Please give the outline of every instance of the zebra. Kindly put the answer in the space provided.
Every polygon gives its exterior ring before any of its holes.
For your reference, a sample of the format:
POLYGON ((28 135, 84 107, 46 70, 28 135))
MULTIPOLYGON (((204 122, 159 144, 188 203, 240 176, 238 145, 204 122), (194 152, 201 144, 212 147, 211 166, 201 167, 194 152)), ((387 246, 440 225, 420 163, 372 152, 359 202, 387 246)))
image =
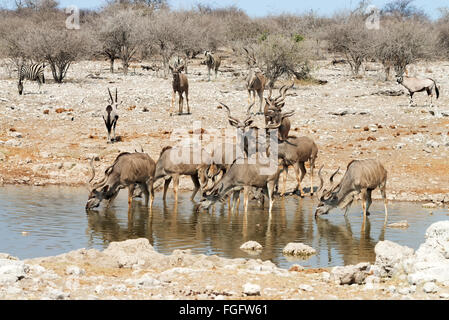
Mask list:
POLYGON ((208 81, 210 81, 211 72, 212 68, 215 72, 215 78, 217 78, 218 70, 221 64, 221 58, 218 56, 214 56, 211 52, 207 51, 205 51, 204 54, 206 58, 206 60, 205 62, 208 68, 208 81))
POLYGON ((21 96, 23 92, 23 80, 37 81, 39 86, 39 93, 40 91, 41 85, 46 82, 45 81, 44 72, 45 64, 43 64, 37 63, 39 64, 23 65, 23 64, 19 67, 18 72, 19 83, 18 84, 18 91, 21 96))

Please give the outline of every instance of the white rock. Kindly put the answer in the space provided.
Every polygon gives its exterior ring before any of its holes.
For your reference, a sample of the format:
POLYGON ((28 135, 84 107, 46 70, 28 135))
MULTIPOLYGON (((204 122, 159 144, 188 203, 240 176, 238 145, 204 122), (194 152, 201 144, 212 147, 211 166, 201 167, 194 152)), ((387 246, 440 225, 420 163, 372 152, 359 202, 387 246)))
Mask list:
POLYGON ((433 282, 428 282, 423 285, 423 291, 426 293, 436 293, 438 292, 440 288, 433 282))
POLYGON ((413 256, 405 260, 402 264, 404 269, 408 275, 407 279, 411 284, 415 284, 423 282, 442 282, 449 281, 449 221, 441 221, 431 225, 426 232, 426 240, 424 244, 422 244, 413 256))
POLYGON ((240 249, 245 250, 258 251, 263 249, 262 245, 255 241, 249 241, 247 242, 246 242, 240 246, 240 249))
POLYGON ((285 248, 284 246, 283 253, 285 255, 296 255, 294 256, 301 255, 311 255, 316 254, 316 250, 313 248, 307 245, 300 243, 288 243, 285 248))
POLYGON ((304 291, 311 292, 315 289, 311 286, 306 284, 301 284, 299 287, 299 289, 304 291))
POLYGON ((412 256, 414 252, 414 250, 410 248, 397 244, 388 240, 378 242, 375 247, 376 259, 375 265, 380 268, 376 269, 380 273, 376 276, 384 277, 387 276, 391 276, 395 270, 400 267, 400 263, 405 259, 412 256))
POLYGON ((84 273, 86 272, 82 269, 76 266, 68 266, 65 271, 67 275, 71 275, 78 276, 86 274, 84 273))
POLYGON ((366 278, 369 274, 370 268, 370 263, 360 263, 356 265, 340 266, 332 268, 331 273, 331 280, 338 284, 342 285, 349 284, 347 285, 356 284, 362 284, 366 278))
POLYGON ((406 295, 411 293, 411 292, 410 288, 406 287, 404 287, 399 289, 398 288, 398 293, 402 295, 406 295))
POLYGON ((421 206, 424 208, 436 208, 437 206, 435 203, 431 202, 430 203, 426 203, 421 206))
POLYGON ((261 288, 260 286, 256 284, 246 283, 243 287, 243 293, 249 296, 261 295, 260 294, 261 288))

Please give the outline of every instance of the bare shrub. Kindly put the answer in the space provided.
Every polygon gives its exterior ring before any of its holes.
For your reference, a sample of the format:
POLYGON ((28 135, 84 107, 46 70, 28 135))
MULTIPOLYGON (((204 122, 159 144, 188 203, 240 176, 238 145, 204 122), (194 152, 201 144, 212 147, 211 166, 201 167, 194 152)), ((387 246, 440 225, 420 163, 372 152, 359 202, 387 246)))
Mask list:
POLYGON ((341 17, 336 21, 340 21, 329 29, 328 35, 329 45, 332 51, 340 53, 344 55, 351 68, 352 73, 356 75, 359 73, 361 65, 370 54, 372 46, 372 33, 365 26, 365 18, 361 15, 350 15, 345 17, 341 17))
POLYGON ((425 23, 415 20, 400 20, 392 19, 382 22, 381 30, 378 31, 374 40, 374 45, 373 56, 384 65, 388 79, 389 67, 394 67, 397 74, 401 74, 405 71, 407 66, 421 59, 427 59, 432 57, 435 46, 434 42, 435 38, 431 28, 425 23))
POLYGON ((98 20, 96 26, 96 38, 99 44, 99 51, 109 58, 110 64, 110 69, 113 73, 114 63, 115 59, 120 58, 122 62, 124 75, 128 73, 128 69, 131 61, 135 56, 145 40, 143 25, 145 17, 145 11, 137 10, 130 8, 125 9, 118 7, 109 7, 98 20))
POLYGON ((309 71, 309 65, 308 61, 310 56, 308 48, 300 41, 296 41, 292 38, 280 35, 268 35, 266 39, 253 46, 253 50, 259 66, 269 80, 268 85, 271 89, 273 87, 276 80, 280 77, 285 74, 295 75, 299 79, 308 77, 309 71))

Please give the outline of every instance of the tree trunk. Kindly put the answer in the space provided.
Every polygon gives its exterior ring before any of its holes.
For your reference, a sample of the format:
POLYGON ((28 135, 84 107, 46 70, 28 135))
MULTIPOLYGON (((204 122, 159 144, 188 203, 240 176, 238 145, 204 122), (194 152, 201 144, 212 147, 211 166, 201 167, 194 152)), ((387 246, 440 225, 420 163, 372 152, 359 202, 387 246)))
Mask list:
POLYGON ((114 63, 115 59, 114 58, 110 58, 110 71, 113 75, 114 71, 114 63))

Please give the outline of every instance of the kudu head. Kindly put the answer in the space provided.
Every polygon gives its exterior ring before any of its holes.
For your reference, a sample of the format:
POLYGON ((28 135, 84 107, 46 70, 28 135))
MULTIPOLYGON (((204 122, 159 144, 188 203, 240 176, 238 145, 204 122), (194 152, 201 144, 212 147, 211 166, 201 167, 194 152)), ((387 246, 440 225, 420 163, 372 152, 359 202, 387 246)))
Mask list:
POLYGON ((336 197, 336 191, 339 187, 338 183, 334 181, 334 178, 339 171, 339 167, 330 177, 328 183, 325 184, 321 172, 324 166, 319 169, 318 175, 320 179, 320 185, 318 191, 318 197, 320 201, 315 212, 315 217, 328 213, 332 209, 338 206, 338 200, 336 197))
POLYGON ((265 100, 264 114, 266 123, 272 122, 273 121, 272 117, 276 114, 281 112, 282 109, 285 105, 286 92, 291 88, 293 87, 294 83, 294 81, 291 86, 283 85, 279 90, 279 94, 276 98, 272 98, 272 90, 270 87, 269 95, 265 100))
POLYGON ((217 107, 221 109, 223 106, 226 110, 228 115, 228 120, 231 126, 232 126, 242 131, 244 131, 252 125, 254 121, 253 116, 252 112, 251 114, 251 109, 254 105, 254 103, 251 104, 247 109, 246 119, 243 121, 231 116, 231 112, 228 106, 220 102, 219 102, 221 106, 217 107))
POLYGON ((91 172, 91 176, 88 182, 88 187, 89 191, 88 200, 85 206, 86 210, 90 210, 99 206, 103 200, 108 200, 115 196, 118 190, 114 192, 108 182, 109 174, 113 171, 111 167, 106 170, 104 179, 101 181, 96 183, 92 183, 95 177, 95 170, 93 164, 93 157, 90 161, 91 172))

